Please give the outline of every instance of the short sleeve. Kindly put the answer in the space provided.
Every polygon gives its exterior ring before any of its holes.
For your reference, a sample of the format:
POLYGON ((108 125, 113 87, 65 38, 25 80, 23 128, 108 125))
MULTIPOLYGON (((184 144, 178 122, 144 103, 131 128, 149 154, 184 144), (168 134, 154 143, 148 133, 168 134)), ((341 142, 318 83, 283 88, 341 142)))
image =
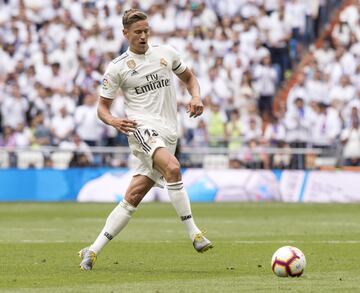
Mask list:
POLYGON ((100 96, 111 99, 115 99, 117 91, 119 87, 120 82, 118 77, 118 73, 116 71, 115 65, 112 61, 108 66, 106 71, 103 77, 102 82, 100 89, 100 96))
POLYGON ((187 67, 185 63, 181 58, 180 55, 177 50, 176 50, 172 47, 168 46, 168 47, 170 50, 173 58, 172 59, 172 69, 175 74, 179 74, 183 73, 186 69, 187 67))

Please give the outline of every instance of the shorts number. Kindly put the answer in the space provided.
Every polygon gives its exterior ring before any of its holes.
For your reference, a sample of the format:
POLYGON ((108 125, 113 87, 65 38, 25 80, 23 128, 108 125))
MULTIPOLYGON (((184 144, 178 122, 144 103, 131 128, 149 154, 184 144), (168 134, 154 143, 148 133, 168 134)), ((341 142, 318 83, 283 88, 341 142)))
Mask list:
POLYGON ((144 134, 148 135, 149 137, 152 136, 158 136, 159 134, 154 130, 152 129, 148 130, 150 129, 146 129, 144 132, 144 134))

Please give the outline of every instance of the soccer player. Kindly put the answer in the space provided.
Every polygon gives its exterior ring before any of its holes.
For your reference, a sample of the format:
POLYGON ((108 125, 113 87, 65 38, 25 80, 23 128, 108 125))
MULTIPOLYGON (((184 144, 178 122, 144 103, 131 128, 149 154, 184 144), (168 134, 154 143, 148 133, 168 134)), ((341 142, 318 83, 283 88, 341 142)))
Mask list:
POLYGON ((117 235, 127 224, 143 198, 154 185, 162 187, 166 184, 170 199, 178 215, 185 226, 196 251, 203 252, 213 247, 212 243, 206 238, 196 225, 192 216, 189 198, 183 186, 180 165, 174 154, 178 137, 177 130, 177 104, 172 72, 176 74, 181 81, 185 83, 188 91, 192 98, 188 106, 187 111, 191 117, 197 117, 203 113, 203 104, 200 97, 200 89, 197 79, 181 59, 177 51, 167 45, 151 46, 148 42, 150 30, 146 14, 136 9, 131 9, 124 12, 123 19, 123 33, 129 44, 129 49, 123 54, 111 62, 105 72, 100 92, 100 99, 98 107, 98 116, 105 123, 112 126, 128 136, 129 146, 133 154, 137 157, 139 162, 124 198, 109 215, 102 230, 92 245, 81 250, 79 254, 82 259, 79 267, 84 270, 91 270, 96 260, 97 256, 107 243, 117 235), (119 87, 124 92, 126 119, 113 116, 110 111, 113 100, 119 87))

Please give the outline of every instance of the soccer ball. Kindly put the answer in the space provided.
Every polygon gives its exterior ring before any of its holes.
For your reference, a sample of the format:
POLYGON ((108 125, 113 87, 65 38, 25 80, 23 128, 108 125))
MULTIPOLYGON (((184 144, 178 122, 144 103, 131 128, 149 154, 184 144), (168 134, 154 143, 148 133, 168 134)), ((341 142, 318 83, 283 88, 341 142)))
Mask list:
POLYGON ((272 257, 271 264, 272 269, 275 274, 280 277, 287 277, 289 276, 293 277, 297 277, 301 276, 304 271, 306 265, 306 261, 305 256, 301 250, 295 247, 289 246, 284 246, 275 251, 272 257))

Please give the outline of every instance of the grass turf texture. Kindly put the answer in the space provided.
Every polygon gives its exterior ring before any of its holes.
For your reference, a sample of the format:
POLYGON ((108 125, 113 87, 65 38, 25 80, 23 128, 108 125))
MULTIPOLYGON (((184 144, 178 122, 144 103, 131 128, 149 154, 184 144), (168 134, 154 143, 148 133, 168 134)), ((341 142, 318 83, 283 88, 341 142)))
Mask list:
POLYGON ((360 205, 315 205, 268 203, 224 204, 193 204, 193 213, 199 226, 208 228, 207 236, 215 243, 215 248, 203 254, 197 254, 170 204, 143 204, 124 231, 109 244, 99 257, 93 270, 88 272, 79 271, 77 251, 87 245, 96 237, 113 205, 107 204, 49 203, 0 203, 0 292, 189 292, 360 292, 360 205), (278 278, 272 272, 270 266, 271 256, 276 249, 287 244, 299 247, 305 253, 308 264, 304 275, 299 278, 278 278))

